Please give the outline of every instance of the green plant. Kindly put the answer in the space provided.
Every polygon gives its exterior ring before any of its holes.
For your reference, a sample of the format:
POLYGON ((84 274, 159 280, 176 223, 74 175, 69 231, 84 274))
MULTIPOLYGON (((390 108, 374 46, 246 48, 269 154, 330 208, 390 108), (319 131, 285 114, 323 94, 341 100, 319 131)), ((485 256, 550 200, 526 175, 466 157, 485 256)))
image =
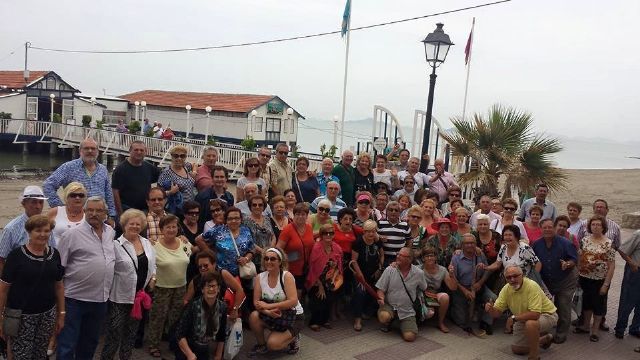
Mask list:
POLYGON ((11 113, 1 112, 0 113, 0 119, 10 119, 12 118, 12 114, 11 113))
POLYGON ((82 126, 85 127, 90 127, 91 122, 92 120, 92 116, 90 115, 83 115, 82 118, 82 126))
POLYGON ((291 147, 291 156, 295 158, 297 158, 299 154, 298 154, 300 147, 299 145, 294 145, 292 146, 291 147))
MULTIPOLYGON (((134 121, 136 120, 132 121, 127 125, 128 130, 130 134, 139 134, 141 129, 141 125, 139 121, 134 121)), ((154 131, 150 130, 151 131, 151 135, 144 134, 147 136, 152 136, 154 131)))
POLYGON ((61 114, 54 113, 53 116, 53 122, 56 123, 62 123, 62 118, 61 114))
POLYGON ((331 145, 328 150, 326 144, 324 144, 320 146, 320 152, 323 158, 327 158, 327 157, 332 159, 334 158, 337 151, 337 146, 335 145, 331 145))
POLYGON ((104 120, 97 120, 96 123, 96 128, 99 129, 103 129, 104 120))
MULTIPOLYGON (((153 129, 149 129, 145 132, 144 136, 149 137, 153 137, 154 135, 153 129)), ((130 132, 131 134, 131 129, 130 132)))
POLYGON ((242 140, 240 145, 242 146, 244 150, 249 151, 253 151, 257 147, 257 143, 251 136, 247 136, 246 138, 242 140))
POLYGON ((207 145, 211 146, 215 146, 217 141, 214 137, 208 137, 207 141, 207 145))
POLYGON ((506 107, 496 104, 491 107, 487 115, 475 114, 471 122, 461 118, 452 118, 453 131, 449 133, 441 133, 443 137, 451 146, 453 154, 453 161, 457 162, 471 160, 471 169, 459 177, 461 185, 477 186, 482 193, 499 194, 499 184, 503 184, 503 197, 512 197, 512 188, 519 193, 531 193, 537 183, 544 182, 552 189, 566 189, 567 173, 555 166, 551 157, 563 149, 559 139, 533 133, 533 118, 531 114, 511 107, 506 107))

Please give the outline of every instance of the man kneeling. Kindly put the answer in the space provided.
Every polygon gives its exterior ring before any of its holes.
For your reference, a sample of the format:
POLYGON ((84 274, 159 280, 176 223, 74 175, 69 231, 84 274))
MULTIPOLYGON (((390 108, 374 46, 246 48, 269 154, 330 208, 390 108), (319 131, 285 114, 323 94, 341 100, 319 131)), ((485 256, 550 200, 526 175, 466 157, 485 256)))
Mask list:
POLYGON ((546 296, 538 284, 532 280, 523 277, 522 269, 518 266, 508 266, 503 273, 508 283, 501 290, 497 299, 493 305, 490 301, 485 304, 485 311, 493 317, 499 317, 507 308, 512 313, 514 342, 511 347, 514 354, 522 355, 529 354, 529 359, 539 359, 539 347, 546 349, 552 344, 553 335, 549 333, 557 323, 558 319, 555 305, 546 296))
POLYGON ((407 247, 403 247, 397 254, 396 262, 397 267, 389 266, 386 268, 376 284, 379 308, 377 315, 379 321, 382 325, 381 331, 388 332, 391 324, 393 320, 398 319, 399 320, 402 337, 405 341, 411 342, 415 340, 418 330, 416 319, 416 314, 413 308, 413 302, 416 298, 418 291, 423 292, 428 288, 422 271, 419 267, 412 265, 413 259, 413 253, 411 249, 407 247))

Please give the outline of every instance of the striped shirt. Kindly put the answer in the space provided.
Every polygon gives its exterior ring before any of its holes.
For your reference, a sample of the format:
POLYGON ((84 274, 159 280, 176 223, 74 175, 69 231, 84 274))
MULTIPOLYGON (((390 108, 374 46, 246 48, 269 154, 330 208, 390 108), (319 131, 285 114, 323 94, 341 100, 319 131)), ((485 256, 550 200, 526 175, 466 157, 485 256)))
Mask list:
POLYGON ((382 242, 386 264, 395 261, 396 256, 400 249, 406 246, 407 241, 411 239, 411 232, 407 223, 403 221, 393 224, 387 220, 380 220, 378 223, 378 235, 386 237, 386 241, 382 242))
POLYGON ((88 197, 95 196, 99 196, 105 199, 108 209, 109 216, 114 217, 116 216, 115 204, 110 180, 107 169, 104 165, 97 163, 95 171, 90 175, 84 166, 83 160, 79 158, 65 163, 56 169, 43 183, 43 190, 46 197, 48 197, 48 203, 51 208, 64 205, 63 201, 58 197, 57 190, 61 187, 65 187, 70 183, 76 181, 81 183, 86 187, 88 197))
MULTIPOLYGON (((619 225, 612 220, 606 217, 607 231, 604 235, 609 239, 612 240, 612 244, 614 249, 618 249, 621 243, 621 231, 619 225)), ((581 242, 583 238, 588 235, 587 226, 589 221, 585 219, 586 220, 582 220, 582 224, 578 230, 577 239, 581 242)))

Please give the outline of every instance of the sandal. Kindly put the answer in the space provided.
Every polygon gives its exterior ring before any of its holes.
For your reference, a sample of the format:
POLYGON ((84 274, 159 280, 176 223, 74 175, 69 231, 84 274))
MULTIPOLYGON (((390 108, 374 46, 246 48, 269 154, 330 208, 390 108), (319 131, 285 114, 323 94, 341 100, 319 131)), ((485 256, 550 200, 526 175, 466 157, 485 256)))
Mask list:
POLYGON ((156 358, 161 358, 161 351, 157 348, 153 347, 149 347, 148 351, 150 356, 156 358))
POLYGON ((544 351, 545 350, 549 349, 553 342, 553 335, 549 334, 545 335, 546 342, 540 344, 540 349, 541 347, 544 351))
POLYGON ((299 334, 297 335, 296 335, 290 344, 286 352, 291 355, 298 353, 298 352, 300 348, 300 334, 299 334))
POLYGON ((598 342, 599 340, 599 336, 595 334, 591 334, 589 338, 591 342, 598 342))
POLYGON ((445 326, 447 325, 442 324, 440 325, 438 325, 439 330, 444 333, 449 333, 450 330, 445 326))
POLYGON ((574 334, 587 334, 591 332, 588 330, 583 329, 579 327, 575 327, 573 331, 574 334))
POLYGON ((358 332, 362 331, 362 325, 360 324, 354 324, 353 328, 354 330, 354 331, 358 332))
POLYGON ((312 330, 316 332, 320 331, 321 328, 320 325, 314 324, 309 326, 311 330, 312 330))

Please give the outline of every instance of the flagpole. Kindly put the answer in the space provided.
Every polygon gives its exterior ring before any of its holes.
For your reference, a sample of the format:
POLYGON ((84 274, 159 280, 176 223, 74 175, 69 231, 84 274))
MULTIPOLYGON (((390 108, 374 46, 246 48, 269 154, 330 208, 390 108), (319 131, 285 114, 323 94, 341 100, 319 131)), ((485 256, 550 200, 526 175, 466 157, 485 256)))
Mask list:
POLYGON ((351 1, 350 5, 349 15, 349 19, 347 23, 346 41, 345 54, 344 77, 343 85, 342 108, 341 116, 340 139, 340 147, 339 145, 340 152, 344 151, 343 147, 344 135, 344 128, 346 105, 347 84, 348 74, 348 62, 349 56, 350 34, 350 15, 352 7, 353 1, 351 1))
POLYGON ((467 99, 468 93, 469 77, 471 65, 471 54, 473 46, 473 42, 475 23, 475 18, 474 16, 472 24, 471 37, 471 46, 469 50, 466 79, 465 86, 465 91, 464 95, 463 106, 462 119, 464 120, 466 115, 467 99))

